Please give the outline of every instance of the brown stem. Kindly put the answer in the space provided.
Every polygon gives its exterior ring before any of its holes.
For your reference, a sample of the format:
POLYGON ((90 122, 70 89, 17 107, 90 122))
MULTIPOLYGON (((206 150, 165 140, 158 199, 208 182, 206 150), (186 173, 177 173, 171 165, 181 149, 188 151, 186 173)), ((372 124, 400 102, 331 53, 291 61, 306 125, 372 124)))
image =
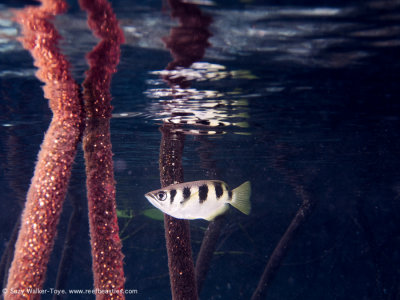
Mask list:
POLYGON ((20 291, 18 295, 5 294, 5 299, 38 299, 39 295, 28 294, 28 289, 41 289, 44 283, 47 266, 53 246, 60 214, 67 189, 73 162, 82 130, 82 107, 79 95, 79 88, 70 75, 68 62, 60 52, 58 46, 59 35, 50 20, 56 15, 64 11, 66 6, 64 1, 43 0, 41 6, 35 7, 29 7, 17 13, 17 21, 21 24, 23 36, 22 40, 24 47, 30 51, 38 68, 36 76, 45 83, 44 89, 45 97, 49 99, 49 105, 53 113, 53 117, 45 136, 39 153, 34 175, 28 192, 25 206, 21 220, 21 226, 15 248, 14 258, 9 273, 7 288, 8 292, 12 289, 20 291))
POLYGON ((86 116, 86 125, 83 138, 83 144, 86 167, 90 231, 92 254, 92 264, 94 279, 94 288, 100 292, 96 294, 96 299, 126 299, 123 290, 125 281, 123 269, 123 255, 121 249, 122 245, 119 236, 119 229, 116 211, 115 190, 115 184, 113 171, 112 148, 110 137, 111 99, 110 88, 112 74, 116 71, 116 67, 119 61, 120 53, 120 45, 123 41, 123 33, 109 3, 105 0, 79 0, 80 6, 88 12, 88 23, 94 34, 101 38, 100 43, 89 53, 88 57, 90 68, 87 72, 87 76, 83 84, 84 89, 83 93, 86 116))
MULTIPOLYGON (((208 40, 210 34, 207 28, 211 22, 211 18, 202 14, 201 10, 195 5, 182 2, 181 0, 168 0, 172 11, 171 16, 179 18, 180 25, 171 29, 170 35, 164 39, 166 46, 170 51, 174 59, 167 67, 168 71, 180 67, 188 67, 195 61, 203 57, 206 47, 209 45, 208 40)), ((190 240, 190 234, 189 221, 177 219, 164 214, 164 219, 166 240, 172 297, 174 299, 197 299, 197 292, 190 240)), ((162 188, 175 183, 183 182, 183 170, 181 161, 184 142, 184 135, 175 131, 174 126, 165 124, 161 127, 162 137, 160 151, 160 176, 162 188)), ((182 88, 186 87, 190 85, 185 78, 172 78, 167 76, 165 79, 172 86, 178 85, 182 88)))
MULTIPOLYGON (((197 292, 190 240, 190 233, 189 222, 186 220, 177 219, 165 214, 164 219, 166 243, 167 249, 172 299, 177 300, 189 299, 193 300, 197 299, 197 292)), ((184 134, 175 132, 173 126, 164 124, 161 128, 162 136, 160 150, 160 156, 159 161, 161 186, 164 187, 176 183, 183 182, 182 154, 184 143, 184 134)))

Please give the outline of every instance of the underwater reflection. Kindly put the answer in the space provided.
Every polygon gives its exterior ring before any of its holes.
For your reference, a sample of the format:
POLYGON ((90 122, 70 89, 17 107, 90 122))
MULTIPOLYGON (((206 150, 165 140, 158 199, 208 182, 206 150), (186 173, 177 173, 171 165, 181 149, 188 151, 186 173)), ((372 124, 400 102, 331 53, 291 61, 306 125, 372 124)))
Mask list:
MULTIPOLYGON (((191 128, 182 128, 183 132, 189 134, 221 134, 226 132, 229 126, 231 130, 244 129, 248 127, 248 103, 247 99, 235 98, 235 95, 214 90, 203 90, 192 88, 168 87, 170 88, 154 88, 146 91, 146 95, 150 98, 155 99, 151 103, 148 109, 151 116, 154 120, 185 126, 191 128)), ((164 70, 152 72, 152 74, 167 74, 170 76, 177 74, 182 77, 188 74, 187 78, 200 81, 225 77, 230 76, 223 66, 204 63, 191 65, 192 68, 180 69, 173 72, 164 70), (207 69, 208 65, 212 67, 207 69)))
MULTIPOLYGON (((121 118, 144 117, 157 121, 178 125, 175 129, 187 134, 198 135, 203 135, 224 134, 228 132, 238 134, 247 134, 249 125, 249 102, 246 96, 242 94, 239 90, 235 90, 224 92, 216 90, 208 90, 191 87, 182 87, 177 85, 173 85, 168 87, 158 87, 163 84, 163 79, 151 79, 146 82, 156 87, 147 89, 144 93, 150 100, 145 113, 135 112, 126 112, 113 114, 113 118, 121 118)), ((228 79, 231 80, 250 80, 256 77, 246 70, 240 70, 228 71, 225 66, 217 64, 213 64, 205 62, 197 62, 192 64, 189 68, 179 68, 172 70, 151 71, 150 74, 174 79, 178 78, 186 82, 193 82, 228 79)))

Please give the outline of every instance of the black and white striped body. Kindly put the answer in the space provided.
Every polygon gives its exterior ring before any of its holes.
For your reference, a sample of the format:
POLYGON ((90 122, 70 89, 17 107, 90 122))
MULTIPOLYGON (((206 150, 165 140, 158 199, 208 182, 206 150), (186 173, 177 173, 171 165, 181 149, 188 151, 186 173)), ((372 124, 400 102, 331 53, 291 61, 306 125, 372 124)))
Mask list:
MULTIPOLYGON (((207 220, 211 220, 217 216, 226 212, 229 208, 229 203, 236 207, 234 203, 234 191, 230 191, 227 185, 223 181, 215 180, 202 180, 171 185, 165 188, 149 192, 145 196, 153 205, 161 210, 165 213, 177 218, 184 219, 195 219, 202 218, 207 220)), ((248 199, 250 195, 249 182, 247 182, 248 189, 246 191, 248 199)))

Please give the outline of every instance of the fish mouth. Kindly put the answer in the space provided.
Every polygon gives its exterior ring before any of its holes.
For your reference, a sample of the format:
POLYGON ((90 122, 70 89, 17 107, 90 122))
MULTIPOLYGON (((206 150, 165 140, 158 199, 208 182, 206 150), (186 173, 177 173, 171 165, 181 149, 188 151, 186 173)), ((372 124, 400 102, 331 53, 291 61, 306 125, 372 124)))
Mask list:
POLYGON ((155 195, 150 193, 148 193, 144 195, 145 197, 150 203, 158 208, 160 207, 160 205, 158 201, 157 200, 155 195))
POLYGON ((162 211, 163 211, 162 206, 157 200, 155 195, 151 194, 152 193, 148 193, 144 195, 145 197, 150 203, 151 204, 156 208, 162 211))
POLYGON ((156 200, 154 195, 153 195, 149 193, 148 193, 144 195, 145 197, 148 201, 152 202, 156 200))

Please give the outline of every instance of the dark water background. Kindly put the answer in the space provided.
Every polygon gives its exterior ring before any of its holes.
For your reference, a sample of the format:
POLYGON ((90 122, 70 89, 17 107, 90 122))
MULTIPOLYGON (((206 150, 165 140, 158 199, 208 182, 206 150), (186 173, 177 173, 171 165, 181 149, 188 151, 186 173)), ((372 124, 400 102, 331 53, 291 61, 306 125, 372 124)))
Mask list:
MULTIPOLYGON (((159 187, 158 155, 161 135, 158 129, 162 121, 179 122, 172 115, 188 112, 187 120, 217 120, 221 125, 203 127, 188 125, 183 128, 186 134, 183 160, 185 181, 216 177, 234 187, 249 179, 253 187, 251 216, 245 216, 232 209, 228 215, 200 299, 249 299, 273 250, 306 196, 316 203, 311 216, 298 232, 270 288, 267 299, 400 299, 400 157, 400 62, 400 1, 250 1, 217 1, 212 5, 201 5, 202 11, 212 17, 210 45, 201 63, 183 71, 191 86, 182 90, 182 98, 172 98, 171 88, 159 76, 172 59, 162 40, 177 23, 170 18, 167 4, 160 1, 111 1, 124 31, 126 42, 122 47, 121 62, 112 83, 114 117, 111 123, 120 229, 125 259, 126 289, 138 289, 138 294, 127 299, 170 299, 170 293, 163 223, 142 213, 151 206, 142 195, 159 187)), ((52 117, 39 82, 35 77, 31 56, 16 40, 20 29, 12 20, 11 8, 25 6, 25 1, 7 1, 0 4, 0 255, 5 252, 25 199, 40 143, 52 117)), ((59 232, 47 273, 46 288, 54 287, 70 215, 74 207, 80 217, 75 225, 78 229, 74 253, 69 261, 70 273, 64 281, 68 289, 91 289, 92 279, 83 158, 81 149, 76 159, 69 192, 59 226, 59 232)), ((70 1, 71 9, 55 21, 63 38, 62 47, 70 59, 76 80, 82 82, 87 65, 84 56, 97 42, 86 26, 86 17, 75 1, 70 1)), ((197 255, 207 222, 198 220, 191 222, 193 253, 197 255)))

